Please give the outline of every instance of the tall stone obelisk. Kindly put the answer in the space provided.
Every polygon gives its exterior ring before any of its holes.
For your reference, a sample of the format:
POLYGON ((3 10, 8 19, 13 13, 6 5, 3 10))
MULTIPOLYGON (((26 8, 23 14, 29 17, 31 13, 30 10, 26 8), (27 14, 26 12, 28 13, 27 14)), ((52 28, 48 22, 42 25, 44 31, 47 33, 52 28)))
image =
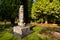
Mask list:
POLYGON ((22 37, 30 33, 31 33, 30 28, 30 27, 25 26, 24 21, 24 6, 22 5, 20 5, 19 12, 19 19, 18 26, 13 27, 13 32, 14 34, 22 37))
POLYGON ((23 22, 24 12, 24 8, 22 4, 19 9, 19 20, 18 24, 19 26, 23 26, 24 23, 23 22))

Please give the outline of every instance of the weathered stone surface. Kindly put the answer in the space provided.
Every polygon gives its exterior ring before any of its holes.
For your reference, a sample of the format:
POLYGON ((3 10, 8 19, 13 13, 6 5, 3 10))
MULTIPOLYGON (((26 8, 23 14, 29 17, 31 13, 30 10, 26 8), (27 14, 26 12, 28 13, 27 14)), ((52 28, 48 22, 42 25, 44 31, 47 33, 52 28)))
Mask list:
POLYGON ((23 8, 24 10, 23 5, 21 5, 19 9, 19 20, 18 25, 21 26, 23 25, 23 16, 24 18, 23 14, 24 16, 24 12, 23 8))
POLYGON ((14 35, 15 33, 18 37, 18 35, 21 37, 23 37, 27 35, 32 32, 29 27, 21 27, 17 26, 13 28, 14 35))
POLYGON ((23 14, 24 14, 23 5, 21 5, 19 9, 19 19, 18 26, 14 27, 13 28, 13 33, 18 36, 23 37, 27 35, 32 32, 30 29, 30 27, 26 27, 25 25, 26 24, 22 22, 24 21, 23 18, 24 17, 23 14))

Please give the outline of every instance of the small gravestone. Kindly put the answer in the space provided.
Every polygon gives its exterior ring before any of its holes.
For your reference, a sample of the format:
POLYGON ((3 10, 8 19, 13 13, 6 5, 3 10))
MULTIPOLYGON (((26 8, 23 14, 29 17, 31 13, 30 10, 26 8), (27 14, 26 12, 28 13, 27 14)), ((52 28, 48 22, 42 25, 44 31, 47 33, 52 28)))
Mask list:
POLYGON ((27 35, 32 32, 30 29, 30 27, 26 27, 24 21, 23 23, 24 19, 23 21, 24 17, 23 14, 24 16, 24 9, 23 11, 24 6, 22 4, 19 9, 19 19, 18 26, 13 27, 13 33, 18 36, 23 37, 27 35))

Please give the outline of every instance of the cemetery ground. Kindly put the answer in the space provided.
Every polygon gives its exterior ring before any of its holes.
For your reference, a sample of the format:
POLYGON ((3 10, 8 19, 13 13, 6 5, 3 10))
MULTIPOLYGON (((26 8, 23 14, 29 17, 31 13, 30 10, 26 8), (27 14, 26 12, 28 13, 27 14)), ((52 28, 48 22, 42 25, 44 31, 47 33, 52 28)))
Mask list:
POLYGON ((11 32, 13 28, 11 26, 10 22, 7 22, 6 25, 8 27, 4 27, 5 23, 4 25, 4 22, 0 22, 0 40, 60 40, 60 27, 56 25, 55 26, 57 27, 54 27, 54 24, 35 24, 35 25, 32 29, 33 31, 34 32, 22 38, 16 36, 10 33, 11 32), (45 28, 45 26, 46 26, 46 27, 45 28))

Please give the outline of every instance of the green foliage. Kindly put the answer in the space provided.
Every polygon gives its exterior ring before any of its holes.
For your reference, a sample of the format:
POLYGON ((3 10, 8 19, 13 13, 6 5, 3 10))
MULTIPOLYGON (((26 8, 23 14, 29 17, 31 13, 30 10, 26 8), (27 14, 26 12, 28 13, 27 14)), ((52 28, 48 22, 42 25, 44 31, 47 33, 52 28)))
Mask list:
POLYGON ((35 27, 33 29, 34 32, 26 37, 25 37, 21 40, 44 40, 41 38, 37 36, 39 35, 37 35, 42 29, 43 28, 35 27))
POLYGON ((1 31, 0 34, 0 40, 20 40, 20 38, 18 38, 15 36, 14 36, 6 31, 5 30, 3 31, 0 30, 1 31))
POLYGON ((37 0, 33 3, 32 10, 32 14, 31 15, 32 19, 37 19, 35 20, 39 19, 38 20, 41 18, 45 19, 47 18, 54 17, 50 19, 56 18, 55 19, 60 17, 60 5, 59 0, 51 0, 53 1, 47 0, 37 0))
MULTIPOLYGON (((33 28, 34 32, 29 35, 28 36, 23 38, 22 40, 59 40, 60 38, 58 36, 58 38, 54 36, 52 36, 54 35, 50 33, 52 32, 56 32, 57 29, 48 27, 35 27, 33 28), (53 31, 53 29, 54 29, 54 30, 53 31), (41 35, 38 35, 39 34, 41 35)), ((57 30, 57 32, 58 32, 58 31, 57 30)), ((56 36, 57 36, 57 35, 56 34, 56 36)))
POLYGON ((43 31, 43 28, 38 27, 34 27, 33 29, 34 31, 39 33, 42 29, 43 31))
POLYGON ((18 11, 20 4, 20 0, 1 0, 0 11, 0 17, 4 18, 2 19, 7 19, 14 18, 18 16, 18 11))
POLYGON ((27 4, 28 3, 27 7, 28 5, 28 16, 31 17, 31 10, 32 4, 32 0, 28 0, 27 4))
POLYGON ((31 34, 21 40, 42 40, 42 39, 38 37, 36 32, 32 34, 31 34))

